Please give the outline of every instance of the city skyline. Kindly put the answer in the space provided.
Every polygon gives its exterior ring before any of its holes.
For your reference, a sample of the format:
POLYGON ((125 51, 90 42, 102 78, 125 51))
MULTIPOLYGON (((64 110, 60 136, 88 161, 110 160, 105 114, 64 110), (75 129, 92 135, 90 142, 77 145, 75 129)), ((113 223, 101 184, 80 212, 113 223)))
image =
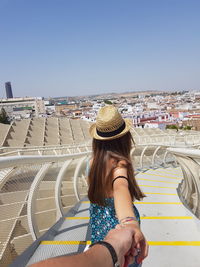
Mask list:
POLYGON ((0 82, 1 93, 0 98, 5 97, 4 83, 11 80, 14 96, 42 96, 47 97, 104 94, 102 93, 121 93, 125 92, 155 90, 161 91, 199 89, 200 79, 198 71, 200 67, 200 54, 199 50, 200 40, 199 32, 200 20, 199 16, 200 6, 198 1, 189 1, 171 0, 163 2, 157 0, 149 1, 92 1, 35 1, 29 2, 22 0, 15 2, 4 0, 0 3, 1 12, 0 21, 1 40, 0 47, 0 71, 1 75, 0 82))

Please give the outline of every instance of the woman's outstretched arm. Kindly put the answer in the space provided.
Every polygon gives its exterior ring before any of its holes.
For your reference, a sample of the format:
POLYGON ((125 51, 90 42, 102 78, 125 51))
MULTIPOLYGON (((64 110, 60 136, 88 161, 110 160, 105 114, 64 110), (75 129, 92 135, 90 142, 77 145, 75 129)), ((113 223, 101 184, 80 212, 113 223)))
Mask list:
MULTIPOLYGON (((126 217, 135 217, 135 215, 133 209, 133 205, 131 196, 129 190, 128 185, 129 187, 128 182, 126 179, 122 178, 119 178, 115 180, 113 184, 113 192, 115 207, 116 213, 119 221, 125 218, 126 217)), ((125 168, 119 168, 119 167, 115 169, 113 173, 113 181, 116 177, 121 176, 127 177, 127 169, 125 168)), ((136 225, 139 227, 138 223, 136 221, 136 225)))
MULTIPOLYGON (((133 217, 136 219, 134 213, 132 199, 129 190, 128 185, 128 181, 123 178, 119 178, 114 181, 113 186, 113 192, 115 208, 116 212, 119 222, 125 218, 128 217, 133 217)), ((134 220, 129 224, 124 225, 124 227, 129 227, 133 228, 135 232, 134 239, 136 246, 137 249, 140 249, 140 254, 138 258, 139 263, 140 262, 147 256, 148 252, 148 245, 144 236, 140 229, 139 224, 136 220, 134 220)), ((113 173, 113 179, 119 176, 123 176, 127 177, 127 169, 125 168, 116 168, 113 173)))

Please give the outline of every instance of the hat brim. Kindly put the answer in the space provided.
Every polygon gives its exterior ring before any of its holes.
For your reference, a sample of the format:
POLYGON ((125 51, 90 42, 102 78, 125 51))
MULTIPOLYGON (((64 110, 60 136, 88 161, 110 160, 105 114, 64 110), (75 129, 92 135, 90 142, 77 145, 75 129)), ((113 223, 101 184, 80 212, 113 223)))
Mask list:
POLYGON ((90 127, 89 132, 92 138, 99 140, 111 140, 116 139, 124 135, 129 131, 130 131, 131 127, 131 123, 129 119, 124 119, 125 123, 125 127, 123 131, 116 135, 109 137, 103 137, 98 135, 96 129, 96 123, 92 124, 90 127))

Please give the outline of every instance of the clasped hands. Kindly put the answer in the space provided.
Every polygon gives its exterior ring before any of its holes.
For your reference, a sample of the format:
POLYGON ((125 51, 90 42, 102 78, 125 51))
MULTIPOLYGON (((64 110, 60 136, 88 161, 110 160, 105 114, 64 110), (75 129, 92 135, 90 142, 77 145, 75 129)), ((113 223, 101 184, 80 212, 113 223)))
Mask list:
POLYGON ((115 229, 111 230, 108 234, 105 239, 105 241, 109 242, 115 249, 118 256, 118 259, 120 263, 120 266, 126 267, 130 264, 134 262, 135 256, 137 256, 137 263, 142 263, 143 259, 147 257, 148 253, 148 244, 143 234, 138 226, 130 225, 126 225, 128 226, 124 227, 118 224, 115 229))

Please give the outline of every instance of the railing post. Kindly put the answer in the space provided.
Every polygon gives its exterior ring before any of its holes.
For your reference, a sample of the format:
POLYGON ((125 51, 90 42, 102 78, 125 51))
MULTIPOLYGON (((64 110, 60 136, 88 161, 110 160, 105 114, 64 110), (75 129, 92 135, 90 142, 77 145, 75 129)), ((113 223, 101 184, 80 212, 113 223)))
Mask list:
POLYGON ((41 182, 48 170, 52 164, 53 163, 50 163, 43 165, 36 175, 34 180, 32 184, 30 189, 29 194, 27 205, 27 211, 28 223, 31 235, 32 235, 33 240, 36 240, 39 236, 39 231, 36 219, 36 214, 35 216, 36 208, 36 200, 38 188, 41 182))
POLYGON ((57 219, 58 219, 63 216, 64 213, 61 200, 61 187, 62 181, 64 177, 66 174, 67 170, 69 166, 72 161, 72 159, 70 159, 65 162, 59 172, 56 180, 55 189, 55 195, 56 209, 57 213, 56 215, 57 219))
POLYGON ((152 157, 152 166, 156 165, 155 164, 155 158, 158 151, 161 147, 162 146, 158 146, 155 150, 152 157))
POLYGON ((143 160, 144 154, 148 147, 149 146, 145 146, 141 154, 140 159, 140 167, 142 170, 143 166, 143 160))
POLYGON ((77 201, 80 201, 80 195, 78 191, 78 178, 80 170, 82 166, 82 165, 86 159, 88 157, 86 156, 80 159, 78 164, 77 165, 76 169, 75 170, 73 181, 75 195, 77 199, 77 201))

